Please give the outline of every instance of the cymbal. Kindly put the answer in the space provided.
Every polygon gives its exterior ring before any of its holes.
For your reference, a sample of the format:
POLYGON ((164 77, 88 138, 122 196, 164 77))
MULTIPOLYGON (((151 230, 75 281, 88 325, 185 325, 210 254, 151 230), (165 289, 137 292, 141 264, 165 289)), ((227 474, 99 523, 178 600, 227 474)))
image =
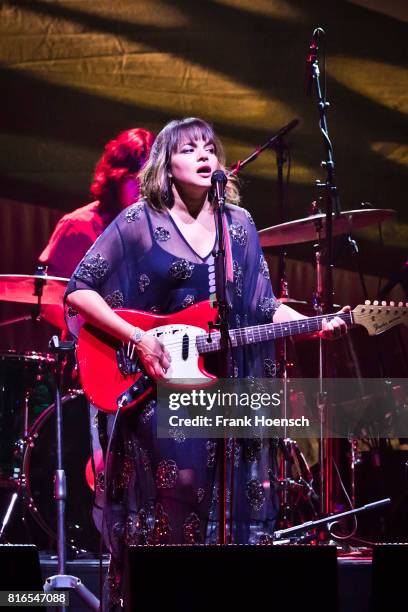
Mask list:
MULTIPOLYGON (((284 245, 300 243, 317 240, 319 229, 321 229, 321 237, 325 239, 325 234, 326 214, 320 213, 260 230, 258 233, 262 247, 280 246, 284 245)), ((381 223, 386 220, 391 218, 396 212, 391 209, 356 209, 358 210, 342 211, 338 217, 333 216, 333 235, 347 234, 354 230, 363 228, 369 225, 381 223)))
POLYGON ((299 300, 289 297, 279 297, 278 300, 282 303, 286 304, 290 304, 307 305, 308 303, 307 301, 299 300))
POLYGON ((38 297, 35 293, 35 287, 36 281, 44 281, 44 284, 41 283, 42 287, 41 304, 46 305, 61 305, 66 288, 69 279, 60 277, 36 275, 20 275, 22 274, 4 275, 0 275, 0 301, 15 302, 30 304, 37 304, 38 297))

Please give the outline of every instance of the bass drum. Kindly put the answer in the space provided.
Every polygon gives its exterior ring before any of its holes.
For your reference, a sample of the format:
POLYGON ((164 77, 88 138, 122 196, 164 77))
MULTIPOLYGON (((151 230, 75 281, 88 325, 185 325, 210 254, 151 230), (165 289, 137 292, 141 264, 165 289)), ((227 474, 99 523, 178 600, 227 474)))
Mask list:
MULTIPOLYGON (((76 553, 89 552, 97 553, 99 549, 99 534, 93 523, 92 516, 93 494, 86 481, 85 471, 91 452, 88 403, 82 391, 74 391, 62 397, 63 442, 63 466, 66 474, 67 486, 67 495, 65 515, 67 547, 76 553)), ((26 483, 30 514, 41 528, 42 533, 37 530, 30 529, 33 541, 41 548, 51 548, 56 539, 56 503, 54 499, 54 474, 56 467, 56 433, 55 403, 43 412, 34 424, 29 433, 29 442, 24 458, 23 467, 26 483)))

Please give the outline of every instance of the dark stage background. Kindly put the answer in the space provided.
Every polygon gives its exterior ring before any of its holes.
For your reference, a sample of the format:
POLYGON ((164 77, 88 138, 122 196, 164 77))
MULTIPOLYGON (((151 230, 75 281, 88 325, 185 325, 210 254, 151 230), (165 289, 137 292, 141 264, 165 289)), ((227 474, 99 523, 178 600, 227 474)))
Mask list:
MULTIPOLYGON (((229 164, 244 157, 295 116, 302 124, 287 138, 292 147, 292 166, 286 220, 304 217, 317 194, 313 181, 324 176, 319 166, 323 154, 315 100, 303 94, 305 63, 312 31, 318 24, 327 31, 327 91, 332 107, 329 114, 329 128, 334 147, 342 210, 358 208, 364 200, 376 207, 396 209, 395 219, 383 225, 382 242, 377 225, 358 232, 362 265, 371 299, 375 298, 382 280, 398 269, 406 257, 408 210, 406 205, 407 159, 407 71, 405 67, 408 11, 403 1, 360 0, 353 2, 338 0, 201 0, 194 2, 183 0, 47 0, 9 0, 0 5, 0 66, 2 87, 0 117, 0 200, 1 212, 0 273, 32 273, 34 262, 45 244, 58 217, 89 200, 89 187, 94 167, 105 143, 121 130, 140 125, 157 132, 169 118, 197 115, 212 121, 225 144, 229 164)), ((275 153, 268 151, 241 173, 244 201, 260 228, 278 223, 275 153)), ((291 297, 310 301, 314 287, 312 243, 288 246, 288 278, 291 297)), ((336 240, 335 302, 356 304, 364 298, 350 251, 343 236, 336 240)), ((1 347, 38 344, 38 333, 21 323, 2 333, 1 347)), ((28 311, 1 304, 0 320, 28 311)), ((275 249, 268 249, 267 255, 276 287, 277 262, 275 249)), ((403 296, 397 288, 392 297, 403 296)))
MULTIPOLYGON (((1 105, 0 120, 0 165, 2 209, 1 272, 31 272, 33 261, 46 241, 57 216, 86 202, 94 165, 105 143, 122 129, 140 125, 156 131, 170 118, 195 114, 213 121, 226 146, 229 163, 244 157, 292 118, 299 117, 302 125, 290 135, 293 159, 287 219, 302 217, 317 194, 312 183, 323 176, 319 168, 322 152, 315 100, 303 95, 305 57, 313 28, 320 24, 327 32, 327 90, 330 103, 329 124, 337 165, 337 179, 343 209, 357 208, 363 200, 377 207, 397 209, 396 219, 384 227, 384 247, 379 248, 378 229, 374 226, 360 233, 365 272, 375 275, 392 273, 406 255, 408 211, 405 204, 407 173, 407 71, 405 67, 408 11, 403 3, 369 0, 358 2, 378 9, 374 10, 343 0, 199 0, 195 2, 184 0, 60 0, 13 0, 2 2, 0 16, 1 105)), ((244 205, 251 210, 259 228, 278 223, 274 156, 269 151, 243 172, 244 205)), ((312 259, 311 247, 289 247, 288 256, 296 261, 312 259)), ((344 270, 353 266, 347 251, 342 248, 336 262, 344 270)))

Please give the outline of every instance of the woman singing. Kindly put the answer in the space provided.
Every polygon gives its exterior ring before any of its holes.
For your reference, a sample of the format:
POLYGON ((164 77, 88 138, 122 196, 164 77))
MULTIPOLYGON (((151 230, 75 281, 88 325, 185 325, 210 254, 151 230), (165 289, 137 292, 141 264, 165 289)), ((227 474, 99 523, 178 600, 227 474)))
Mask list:
MULTIPOLYGON (((124 307, 163 314, 177 312, 197 302, 208 299, 216 292, 213 254, 216 238, 213 205, 211 199, 211 176, 216 169, 225 169, 223 149, 211 126, 201 119, 189 118, 171 122, 158 134, 141 177, 142 199, 119 214, 84 257, 74 273, 67 290, 68 323, 74 332, 81 317, 125 343, 132 342, 148 374, 155 380, 165 379, 170 363, 170 355, 158 340, 120 318, 111 308, 124 307)), ((217 440, 187 439, 181 430, 170 430, 169 439, 158 439, 156 433, 156 403, 151 399, 143 407, 121 413, 115 433, 106 502, 107 539, 112 555, 110 602, 112 606, 120 598, 125 546, 131 544, 208 543, 217 541, 218 502, 217 440)), ((229 315, 231 328, 302 318, 302 316, 278 301, 273 294, 267 265, 260 248, 256 229, 250 214, 238 206, 239 196, 235 180, 230 177, 227 183, 225 212, 232 274, 228 286, 229 315)), ((251 439, 227 443, 227 453, 233 469, 232 535, 234 543, 254 543, 267 540, 272 534, 277 508, 273 477, 275 455, 271 440, 251 439)), ((229 375, 242 378, 272 377, 275 373, 274 347, 272 342, 234 349, 229 375)), ((342 331, 344 324, 339 318, 325 325, 326 335, 342 331)))

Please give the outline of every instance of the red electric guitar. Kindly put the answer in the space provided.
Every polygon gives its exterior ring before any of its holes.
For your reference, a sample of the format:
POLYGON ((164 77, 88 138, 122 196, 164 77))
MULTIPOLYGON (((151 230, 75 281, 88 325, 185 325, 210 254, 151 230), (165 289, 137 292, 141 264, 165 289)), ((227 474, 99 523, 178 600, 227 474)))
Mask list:
MULTIPOLYGON (((220 333, 216 331, 208 332, 208 323, 216 321, 217 311, 208 300, 171 315, 161 315, 126 309, 114 310, 120 317, 159 339, 170 353, 172 358, 166 382, 170 386, 179 387, 181 379, 194 379, 195 383, 191 388, 211 384, 216 378, 204 369, 204 354, 220 350, 220 333)), ((140 402, 153 391, 153 383, 140 368, 137 359, 130 359, 123 344, 110 336, 89 325, 84 325, 78 338, 77 353, 81 384, 88 399, 98 408, 107 412, 115 412, 119 406, 128 408, 140 402)), ((316 316, 291 322, 265 324, 229 330, 233 347, 252 344, 289 336, 315 332, 322 328, 322 319, 340 316, 349 325, 358 324, 364 326, 370 335, 377 335, 400 323, 408 324, 408 305, 381 304, 368 302, 347 313, 316 316)))

